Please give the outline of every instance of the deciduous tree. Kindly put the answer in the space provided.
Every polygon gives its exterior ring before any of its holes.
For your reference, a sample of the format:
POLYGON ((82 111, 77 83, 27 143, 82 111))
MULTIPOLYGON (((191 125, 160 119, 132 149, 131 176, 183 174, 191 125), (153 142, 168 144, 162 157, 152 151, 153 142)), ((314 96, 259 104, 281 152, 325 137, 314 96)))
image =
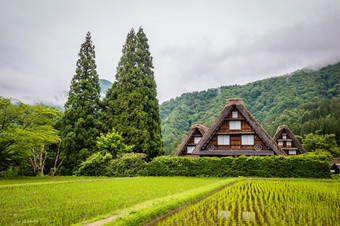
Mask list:
MULTIPOLYGON (((59 132, 53 127, 56 121, 57 116, 60 114, 60 111, 46 107, 40 106, 39 105, 33 106, 27 105, 21 102, 15 101, 15 103, 10 99, 0 97, 0 171, 6 170, 11 166, 19 166, 29 161, 29 159, 39 158, 40 155, 42 161, 47 153, 44 147, 51 144, 58 143, 60 139, 57 134, 59 132)), ((32 167, 43 166, 43 160, 40 165, 39 163, 32 167)))

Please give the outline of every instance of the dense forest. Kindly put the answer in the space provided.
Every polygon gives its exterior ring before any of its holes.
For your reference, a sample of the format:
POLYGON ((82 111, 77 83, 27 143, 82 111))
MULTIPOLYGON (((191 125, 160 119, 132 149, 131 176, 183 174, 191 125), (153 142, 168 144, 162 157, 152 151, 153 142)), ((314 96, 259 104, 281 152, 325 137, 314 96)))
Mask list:
POLYGON ((268 133, 273 136, 278 126, 284 124, 289 126, 296 135, 303 136, 312 133, 321 135, 328 134, 335 134, 338 145, 340 144, 340 63, 324 67, 318 70, 304 69, 288 74, 242 85, 225 86, 215 89, 210 89, 206 91, 187 93, 163 103, 160 107, 160 112, 162 123, 162 130, 164 145, 164 149, 167 155, 173 154, 180 142, 189 130, 191 125, 198 123, 209 127, 223 108, 227 98, 242 98, 247 108, 268 132, 268 133))

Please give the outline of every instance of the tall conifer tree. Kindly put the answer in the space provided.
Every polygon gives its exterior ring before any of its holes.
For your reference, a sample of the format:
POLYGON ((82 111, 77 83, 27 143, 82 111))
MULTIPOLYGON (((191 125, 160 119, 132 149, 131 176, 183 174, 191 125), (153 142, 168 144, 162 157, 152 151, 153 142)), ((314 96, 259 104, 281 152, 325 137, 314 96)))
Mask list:
POLYGON ((111 88, 107 93, 103 102, 105 114, 103 114, 103 118, 104 130, 108 131, 113 128, 122 133, 126 143, 130 145, 134 145, 133 152, 146 153, 149 159, 163 154, 161 135, 161 126, 157 96, 156 85, 154 77, 152 58, 149 49, 148 40, 141 27, 137 34, 131 29, 127 36, 126 42, 122 49, 123 54, 117 67, 116 80, 111 88))
POLYGON ((100 92, 99 77, 96 70, 95 55, 95 48, 91 40, 91 35, 88 31, 85 42, 81 46, 77 63, 76 72, 72 80, 67 101, 65 105, 65 111, 62 120, 62 126, 63 148, 66 159, 65 167, 66 171, 65 173, 69 174, 76 170, 81 162, 91 155, 94 151, 96 143, 96 138, 99 134, 100 122, 98 115, 100 100, 100 92))

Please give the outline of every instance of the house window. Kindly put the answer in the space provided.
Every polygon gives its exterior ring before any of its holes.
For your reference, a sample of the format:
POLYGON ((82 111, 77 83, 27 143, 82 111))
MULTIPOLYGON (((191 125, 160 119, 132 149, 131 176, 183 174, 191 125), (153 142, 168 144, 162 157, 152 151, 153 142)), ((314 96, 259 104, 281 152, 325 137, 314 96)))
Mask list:
POLYGON ((296 155, 296 150, 289 150, 289 155, 296 155))
POLYGON ((187 146, 187 153, 192 153, 195 147, 196 146, 187 146))
POLYGON ((229 135, 218 135, 217 140, 218 145, 230 145, 230 139, 229 135))
POLYGON ((241 138, 241 144, 244 145, 254 145, 254 135, 242 135, 241 138))
POLYGON ((232 114, 232 118, 238 118, 238 112, 237 111, 233 111, 232 114))
POLYGON ((281 146, 283 146, 283 141, 278 141, 278 145, 281 146))
POLYGON ((291 141, 287 141, 286 144, 286 146, 291 146, 292 145, 291 141))
POLYGON ((241 128, 241 121, 229 121, 229 129, 232 130, 240 130, 241 128))
POLYGON ((287 134, 285 133, 282 134, 282 139, 287 139, 287 134))
POLYGON ((198 137, 194 137, 194 143, 196 144, 200 141, 202 137, 200 136, 196 136, 198 137))

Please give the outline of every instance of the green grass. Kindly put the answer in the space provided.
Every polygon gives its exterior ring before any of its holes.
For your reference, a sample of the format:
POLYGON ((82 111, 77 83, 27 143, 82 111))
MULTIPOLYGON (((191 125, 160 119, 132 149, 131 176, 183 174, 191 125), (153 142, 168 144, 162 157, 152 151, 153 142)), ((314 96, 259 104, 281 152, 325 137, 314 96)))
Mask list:
POLYGON ((128 178, 88 178, 66 177, 54 179, 49 178, 45 179, 18 179, 16 183, 15 180, 1 180, 0 191, 0 225, 15 225, 20 224, 43 225, 49 224, 60 225, 68 225, 96 218, 101 218, 120 213, 122 210, 150 200, 158 199, 180 193, 225 180, 222 178, 199 178, 177 177, 150 177, 128 178))
POLYGON ((5 187, 9 185, 15 186, 26 185, 48 183, 58 183, 71 182, 75 182, 87 180, 90 181, 102 179, 111 179, 107 177, 91 177, 83 176, 85 177, 68 176, 56 177, 44 176, 42 177, 29 177, 9 178, 0 178, 0 187, 5 187))
POLYGON ((170 215, 154 224, 156 225, 338 225, 340 221, 340 181, 302 180, 283 180, 285 179, 265 180, 257 179, 239 182, 218 192, 213 195, 194 204, 186 207, 170 215))

